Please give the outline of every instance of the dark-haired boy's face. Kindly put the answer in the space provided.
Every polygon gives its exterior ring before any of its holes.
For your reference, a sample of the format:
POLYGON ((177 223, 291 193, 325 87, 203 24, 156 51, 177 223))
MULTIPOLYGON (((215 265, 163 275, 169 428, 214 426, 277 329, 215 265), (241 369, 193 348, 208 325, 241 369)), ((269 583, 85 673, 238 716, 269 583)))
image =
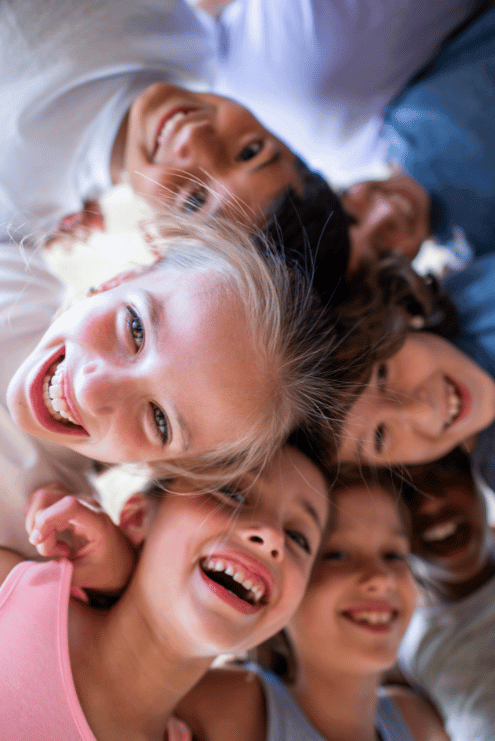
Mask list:
POLYGON ((136 99, 129 113, 123 155, 123 164, 134 190, 155 206, 162 201, 182 211, 199 212, 207 218, 213 215, 234 214, 237 221, 260 224, 287 188, 302 189, 302 177, 298 169, 294 153, 262 125, 246 108, 231 100, 217 95, 192 92, 164 83, 158 83, 149 87, 136 99))
POLYGON ((476 488, 469 472, 460 469, 455 465, 446 465, 432 464, 414 472, 413 482, 418 491, 407 496, 407 502, 411 515, 413 529, 412 552, 425 563, 430 577, 446 583, 458 583, 472 579, 479 573, 487 561, 491 540, 484 499, 476 488))
POLYGON ((342 196, 341 200, 343 208, 351 218, 350 235, 351 250, 348 268, 349 275, 363 264, 377 258, 380 254, 390 251, 402 252, 411 259, 416 255, 422 243, 431 232, 430 221, 430 200, 428 194, 416 180, 397 168, 390 177, 384 180, 360 182, 349 188, 342 196))

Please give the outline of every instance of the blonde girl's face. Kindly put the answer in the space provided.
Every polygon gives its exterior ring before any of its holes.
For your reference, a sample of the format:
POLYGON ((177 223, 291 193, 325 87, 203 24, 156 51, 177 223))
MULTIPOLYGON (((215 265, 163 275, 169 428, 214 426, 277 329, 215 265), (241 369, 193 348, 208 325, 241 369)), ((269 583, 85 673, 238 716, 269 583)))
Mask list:
POLYGON ((9 385, 8 404, 11 415, 21 428, 33 435, 65 446, 93 459, 109 462, 153 462, 211 450, 239 437, 246 420, 262 414, 265 379, 251 340, 244 311, 234 293, 223 286, 223 279, 214 271, 180 272, 168 266, 151 270, 75 305, 55 320, 37 346, 20 367, 9 385))
POLYGON ((173 489, 178 493, 167 493, 157 506, 137 569, 136 576, 149 621, 159 633, 166 628, 168 644, 198 656, 213 656, 222 652, 244 651, 276 633, 291 617, 302 598, 326 522, 328 511, 327 485, 318 469, 304 456, 293 448, 286 448, 278 454, 265 472, 239 486, 211 493, 192 492, 186 483, 177 483, 173 489))
POLYGON ((369 383, 351 408, 343 426, 339 454, 340 460, 381 465, 426 463, 436 460, 460 444, 473 445, 477 434, 495 420, 495 381, 479 365, 445 339, 427 332, 410 333, 401 349, 388 360, 376 365, 369 383))
POLYGON ((416 585, 408 564, 409 550, 409 539, 392 496, 380 487, 370 484, 364 484, 337 492, 332 505, 331 531, 325 539, 302 605, 287 628, 295 652, 296 661, 304 674, 304 666, 310 666, 324 673, 328 671, 359 673, 380 672, 394 664, 400 641, 410 620, 416 604, 416 585))

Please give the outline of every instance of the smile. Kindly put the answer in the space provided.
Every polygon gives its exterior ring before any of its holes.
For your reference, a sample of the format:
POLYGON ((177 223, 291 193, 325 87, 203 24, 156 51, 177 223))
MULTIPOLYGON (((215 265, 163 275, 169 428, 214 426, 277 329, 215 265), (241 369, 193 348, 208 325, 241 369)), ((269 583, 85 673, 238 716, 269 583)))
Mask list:
POLYGON ((446 376, 445 381, 447 388, 447 417, 444 426, 445 429, 454 423, 460 416, 463 409, 463 398, 460 391, 454 383, 446 376))
POLYGON ((365 609, 365 606, 346 610, 342 614, 346 619, 358 626, 374 632, 382 632, 389 631, 399 614, 398 610, 388 605, 377 605, 375 609, 365 609))
POLYGON ((155 134, 155 145, 152 157, 156 154, 157 150, 163 145, 179 123, 181 121, 185 118, 188 113, 198 110, 196 107, 183 107, 181 108, 175 108, 160 119, 155 134))
POLYGON ((267 595, 268 591, 267 586, 259 576, 249 572, 244 567, 237 563, 223 558, 210 558, 204 560, 201 564, 201 568, 205 575, 210 579, 224 588, 240 599, 253 606, 261 606, 267 604, 267 595))
POLYGON ((469 524, 457 518, 452 518, 430 526, 424 530, 420 537, 426 555, 426 551, 431 554, 438 556, 447 557, 464 549, 469 543, 471 536, 471 532, 469 524))
POLYGON ((41 367, 30 385, 29 394, 29 400, 32 411, 39 424, 48 431, 66 435, 87 437, 88 433, 81 424, 77 413, 72 405, 66 388, 65 371, 65 348, 62 348, 52 355, 41 367))

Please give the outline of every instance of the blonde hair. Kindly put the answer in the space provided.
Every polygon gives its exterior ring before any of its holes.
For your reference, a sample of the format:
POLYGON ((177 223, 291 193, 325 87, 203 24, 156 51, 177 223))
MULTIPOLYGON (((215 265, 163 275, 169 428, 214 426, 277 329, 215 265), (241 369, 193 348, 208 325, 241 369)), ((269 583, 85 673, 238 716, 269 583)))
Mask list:
POLYGON ((184 475, 213 484, 228 481, 264 466, 273 453, 296 427, 308 428, 316 434, 322 411, 330 406, 331 393, 329 356, 332 352, 332 330, 307 278, 289 269, 281 255, 265 241, 260 245, 260 236, 256 243, 245 230, 229 221, 217 218, 212 224, 168 209, 162 217, 156 217, 145 225, 146 237, 153 252, 160 258, 155 269, 166 266, 183 271, 217 271, 224 279, 222 289, 235 292, 243 307, 254 350, 267 380, 263 395, 262 411, 248 420, 240 435, 217 449, 186 458, 168 460, 153 464, 152 474, 160 479, 184 475), (221 468, 221 474, 211 472, 221 468))

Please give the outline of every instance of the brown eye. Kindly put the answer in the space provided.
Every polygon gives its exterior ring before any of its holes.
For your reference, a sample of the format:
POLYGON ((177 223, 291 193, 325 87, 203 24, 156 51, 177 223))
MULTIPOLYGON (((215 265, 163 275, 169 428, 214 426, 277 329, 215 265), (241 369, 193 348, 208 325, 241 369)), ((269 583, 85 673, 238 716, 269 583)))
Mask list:
POLYGON ((384 385, 385 382, 387 378, 387 367, 385 363, 380 363, 377 369, 377 380, 380 386, 384 385))
POLYGON ((374 446, 376 453, 381 454, 383 450, 385 438, 385 427, 381 423, 376 429, 374 435, 374 446))
POLYGON ((255 157, 261 151, 263 144, 261 141, 255 141, 244 147, 238 155, 237 160, 242 162, 247 161, 255 157))

